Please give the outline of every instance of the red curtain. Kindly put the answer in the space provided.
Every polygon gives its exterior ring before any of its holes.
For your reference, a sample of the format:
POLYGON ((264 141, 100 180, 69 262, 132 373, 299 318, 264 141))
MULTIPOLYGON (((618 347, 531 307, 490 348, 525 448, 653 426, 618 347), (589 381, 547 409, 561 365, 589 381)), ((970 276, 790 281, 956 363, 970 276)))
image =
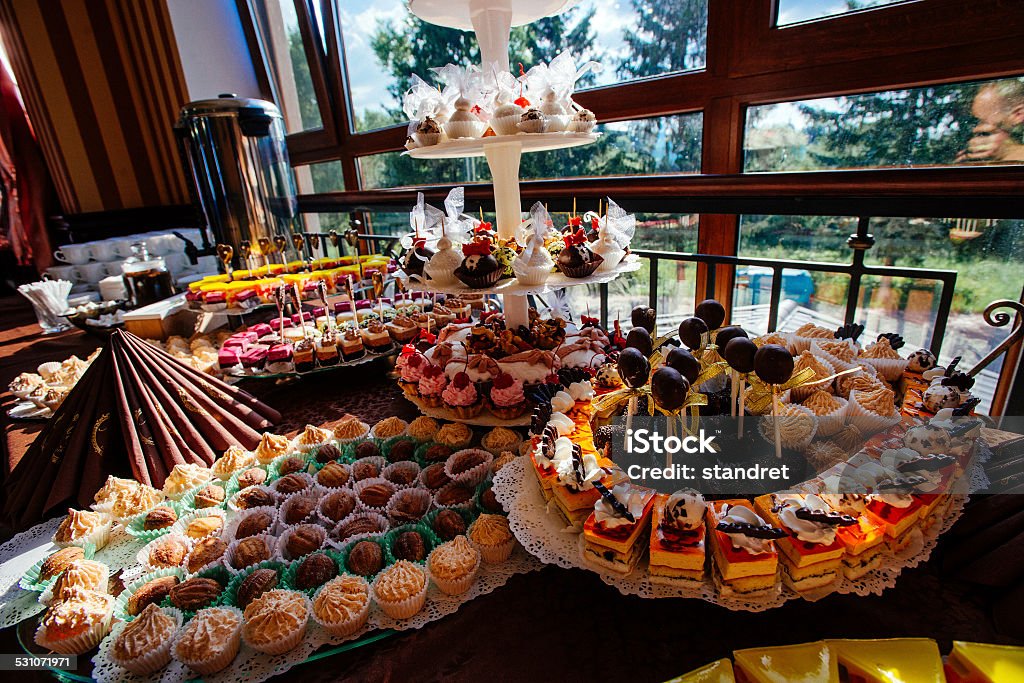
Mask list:
POLYGON ((16 83, 4 63, 0 59, 0 181, 3 193, 0 215, 0 242, 7 242, 19 265, 34 265, 39 272, 53 263, 52 251, 46 228, 47 207, 51 205, 54 196, 52 182, 39 146, 23 106, 16 83))

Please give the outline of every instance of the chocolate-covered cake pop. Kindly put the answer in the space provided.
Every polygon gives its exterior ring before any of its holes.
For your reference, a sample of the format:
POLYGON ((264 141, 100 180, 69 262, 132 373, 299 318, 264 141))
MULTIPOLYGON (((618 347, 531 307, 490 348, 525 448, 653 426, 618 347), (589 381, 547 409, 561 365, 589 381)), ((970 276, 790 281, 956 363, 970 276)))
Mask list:
POLYGON ((666 356, 666 365, 674 369, 686 378, 691 384, 695 382, 700 372, 700 362, 688 351, 681 348, 673 348, 666 356))
POLYGON ((655 333, 656 325, 656 314, 655 309, 645 306, 637 306, 631 312, 631 322, 634 327, 641 327, 645 329, 652 335, 655 333))
POLYGON ((748 334, 740 326, 727 326, 719 330, 715 337, 715 342, 718 347, 720 355, 730 340, 739 337, 747 338, 748 334))
POLYGON ((647 357, 639 350, 633 347, 628 347, 620 353, 618 361, 618 370, 620 377, 628 387, 637 388, 646 385, 650 372, 650 365, 647 357))
POLYGON ((664 366, 657 369, 651 377, 651 392, 656 404, 665 410, 674 411, 683 406, 690 384, 685 377, 672 367, 664 366))
POLYGON ((679 325, 678 331, 681 342, 691 350, 701 348, 702 336, 709 331, 709 327, 705 321, 698 317, 690 317, 681 321, 679 325))
POLYGON ((758 349, 757 345, 746 336, 733 338, 725 345, 724 352, 724 357, 731 368, 741 373, 748 373, 754 370, 754 359, 758 349))
POLYGON ((703 320, 711 331, 719 328, 724 321, 726 313, 724 308, 721 303, 714 299, 706 299, 697 305, 695 312, 695 316, 703 320))
POLYGON ((564 247, 559 253, 556 260, 556 265, 565 276, 572 278, 579 278, 586 277, 594 273, 604 260, 602 256, 596 253, 590 248, 588 241, 581 228, 574 233, 563 237, 564 247))
POLYGON ((502 268, 492 253, 492 244, 484 239, 463 245, 462 249, 464 256, 463 262, 454 272, 458 279, 471 288, 483 288, 494 285, 500 279, 502 268))
POLYGON ((758 377, 767 384, 780 385, 789 380, 792 375, 794 367, 794 361, 788 350, 780 345, 772 344, 766 344, 758 349, 754 357, 754 370, 758 377))
POLYGON ((435 251, 427 247, 425 238, 416 238, 413 242, 413 246, 406 252, 402 267, 406 274, 422 276, 425 263, 434 255, 435 251))
POLYGON ((630 330, 626 337, 626 348, 637 348, 644 356, 649 357, 653 351, 653 341, 647 329, 643 327, 635 327, 630 330))

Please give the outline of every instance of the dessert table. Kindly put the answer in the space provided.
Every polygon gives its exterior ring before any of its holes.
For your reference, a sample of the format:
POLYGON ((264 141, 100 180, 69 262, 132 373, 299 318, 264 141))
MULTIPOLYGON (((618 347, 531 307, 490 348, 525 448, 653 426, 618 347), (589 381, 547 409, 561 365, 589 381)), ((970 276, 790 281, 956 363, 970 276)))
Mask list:
MULTIPOLYGON (((809 641, 824 637, 863 638, 922 636, 937 639, 946 650, 953 639, 1021 645, 1024 641, 1016 615, 1024 606, 1024 496, 975 496, 956 525, 942 537, 928 562, 902 573, 894 586, 881 596, 833 595, 813 603, 796 600, 768 612, 733 612, 703 601, 676 599, 648 600, 624 595, 591 572, 547 566, 539 571, 512 576, 506 585, 461 606, 458 612, 420 628, 374 639, 354 647, 324 648, 312 660, 281 675, 278 680, 478 680, 488 677, 503 680, 549 680, 592 677, 661 681, 742 648, 809 641), (605 642, 601 656, 593 656, 595 636, 605 642)), ((277 433, 294 435, 307 424, 328 424, 351 412, 371 424, 391 414, 410 419, 417 413, 378 364, 367 364, 340 383, 328 374, 288 384, 250 383, 246 388, 284 414, 277 433)), ((31 309, 13 298, 0 300, 0 384, 44 361, 89 355, 99 341, 75 331, 50 338, 40 337, 31 309)), ((5 416, 13 398, 5 392, 1 397, 5 476, 24 452, 40 428, 37 424, 12 422, 5 416)), ((22 652, 16 627, 0 631, 0 653, 22 652)), ((45 673, 24 674, 25 680, 44 680, 45 673)))

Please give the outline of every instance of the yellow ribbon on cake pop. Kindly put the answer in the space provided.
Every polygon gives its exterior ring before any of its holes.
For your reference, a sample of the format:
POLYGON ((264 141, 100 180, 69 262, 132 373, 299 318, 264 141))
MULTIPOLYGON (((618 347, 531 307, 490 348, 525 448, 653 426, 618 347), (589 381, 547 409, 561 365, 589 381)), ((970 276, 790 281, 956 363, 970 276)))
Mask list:
POLYGON ((773 387, 777 388, 780 394, 789 389, 807 384, 816 383, 825 380, 815 380, 815 373, 813 368, 804 368, 791 376, 785 383, 778 385, 770 385, 764 382, 754 373, 750 373, 747 378, 752 388, 746 400, 746 407, 752 414, 761 414, 767 411, 771 405, 773 387))

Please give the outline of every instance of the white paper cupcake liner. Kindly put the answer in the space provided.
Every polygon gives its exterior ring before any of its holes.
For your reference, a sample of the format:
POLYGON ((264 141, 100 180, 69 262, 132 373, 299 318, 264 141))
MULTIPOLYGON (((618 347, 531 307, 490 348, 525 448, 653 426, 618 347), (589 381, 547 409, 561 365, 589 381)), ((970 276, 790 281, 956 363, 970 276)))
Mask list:
POLYGON ((822 437, 832 436, 842 430, 845 426, 848 401, 840 397, 835 397, 835 400, 841 403, 841 407, 826 415, 817 415, 818 424, 816 435, 822 437))
POLYGON ((850 390, 848 386, 849 382, 855 377, 862 376, 866 376, 874 378, 878 377, 877 371, 872 365, 862 364, 864 365, 857 365, 853 372, 836 378, 835 383, 836 394, 841 397, 846 398, 849 396, 850 390))
POLYGON ((391 601, 383 599, 378 595, 376 588, 378 583, 385 572, 381 572, 374 581, 371 587, 374 600, 383 612, 388 616, 395 619, 408 619, 420 612, 424 608, 429 582, 429 575, 425 575, 423 585, 419 592, 403 600, 397 601, 391 601))
POLYGON ((549 268, 533 267, 529 267, 515 272, 515 278, 521 284, 527 286, 538 286, 545 283, 552 273, 549 268))
POLYGON ((472 494, 467 501, 455 504, 444 504, 440 502, 446 490, 452 487, 458 486, 466 488, 466 485, 455 482, 451 482, 434 493, 434 507, 440 509, 468 510, 472 510, 474 503, 474 497, 472 494))
POLYGON ((70 541, 59 541, 54 538, 50 540, 59 548, 74 546, 85 548, 87 544, 91 544, 96 551, 100 550, 108 544, 113 524, 113 520, 108 515, 108 520, 106 524, 102 524, 97 528, 88 534, 75 538, 70 541))
POLYGON ((865 437, 885 430, 900 422, 901 418, 898 412, 891 416, 882 416, 863 407, 857 399, 859 391, 855 390, 851 392, 847 408, 847 422, 857 427, 865 437))
POLYGON ((494 456, 488 451, 483 449, 474 448, 457 451, 448 458, 445 464, 445 472, 453 482, 466 486, 476 486, 483 482, 489 473, 494 456), (479 464, 468 470, 463 471, 456 474, 451 471, 451 465, 459 456, 467 451, 482 454, 484 460, 479 464))
POLYGON ((264 533, 242 539, 234 540, 230 542, 226 551, 223 557, 223 565, 227 570, 233 576, 245 571, 248 567, 266 560, 270 560, 274 558, 277 541, 277 537, 269 533, 264 533), (268 549, 268 556, 260 559, 255 562, 240 568, 234 567, 235 552, 239 544, 244 540, 248 540, 250 538, 258 538, 264 540, 268 549))
POLYGON ((163 543, 169 542, 169 539, 175 538, 184 541, 187 549, 182 562, 191 550, 192 542, 182 534, 178 533, 171 533, 164 536, 159 537, 148 543, 138 552, 136 557, 137 563, 143 567, 146 571, 154 571, 166 568, 162 566, 155 566, 150 563, 150 552, 156 546, 163 543))
POLYGON ((368 462, 374 464, 377 469, 377 473, 376 477, 379 477, 383 471, 389 464, 387 460, 382 456, 371 456, 359 459, 352 463, 352 467, 353 477, 349 484, 354 488, 358 482, 355 480, 355 476, 360 464, 368 462))
POLYGON ((255 644, 246 637, 244 627, 242 633, 242 639, 248 647, 268 655, 279 655, 290 651, 299 645, 305 637, 309 618, 312 613, 312 606, 309 597, 299 591, 293 591, 305 600, 306 613, 306 620, 293 632, 268 643, 255 644))
POLYGON ((595 128, 597 121, 584 121, 574 118, 570 121, 568 130, 571 132, 580 133, 590 133, 595 128))
POLYGON ((227 541, 237 540, 236 535, 239 527, 244 520, 260 512, 271 515, 271 523, 264 533, 275 533, 278 526, 278 519, 279 509, 272 506, 257 506, 257 507, 246 509, 233 516, 222 534, 222 538, 227 541))
POLYGON ((34 643, 46 649, 61 654, 83 654, 97 647, 102 640, 111 630, 113 618, 113 606, 114 600, 112 596, 107 596, 109 600, 107 613, 95 622, 83 633, 69 638, 59 639, 48 638, 42 622, 38 625, 34 638, 34 643))
POLYGON ((137 658, 126 660, 119 660, 115 653, 115 649, 112 644, 108 653, 111 661, 130 672, 140 676, 146 676, 152 674, 166 666, 171 660, 170 650, 174 640, 183 623, 183 615, 181 611, 173 607, 165 607, 160 610, 175 620, 175 627, 170 637, 163 641, 155 644, 152 649, 137 658))
POLYGON ((538 119, 522 120, 517 124, 520 132, 525 133, 542 133, 546 131, 546 120, 542 118, 538 119))
MULTIPOLYGON (((811 422, 810 429, 806 431, 802 425, 801 430, 805 434, 787 434, 786 419, 795 416, 780 415, 780 441, 783 448, 788 450, 801 451, 809 446, 815 435, 817 428, 817 417, 807 408, 794 404, 790 406, 802 413, 811 422)), ((763 438, 770 443, 775 444, 775 432, 773 422, 774 418, 769 411, 759 422, 759 430, 763 438)))
POLYGON ((422 468, 418 464, 413 461, 401 461, 389 465, 381 471, 381 478, 391 482, 400 490, 411 488, 416 486, 422 468), (398 471, 404 470, 413 473, 411 480, 407 483, 402 484, 392 481, 388 476, 398 471))
MULTIPOLYGON (((432 463, 422 469, 417 484, 418 488, 423 488, 428 490, 432 493, 434 492, 451 482, 447 481, 440 488, 433 488, 427 485, 425 475, 426 471, 435 465, 439 465, 443 472, 444 464, 442 461, 437 463, 432 463)), ((445 474, 446 478, 447 474, 445 474)))
POLYGON ((486 435, 481 442, 481 447, 491 453, 496 458, 500 457, 503 452, 507 451, 515 453, 519 451, 522 440, 517 441, 511 445, 503 446, 490 446, 487 444, 486 435))
POLYGON ((348 463, 337 463, 342 466, 349 474, 348 478, 344 484, 340 486, 328 486, 319 480, 319 475, 323 468, 320 468, 314 476, 314 483, 324 492, 340 490, 349 488, 353 482, 351 472, 351 467, 348 463))
MULTIPOLYGON (((831 392, 834 380, 825 382, 810 383, 790 388, 791 398, 793 402, 800 403, 816 391, 822 390, 831 392)), ((819 356, 815 356, 825 367, 827 373, 825 377, 835 374, 835 367, 831 361, 819 356)))
POLYGON ((238 615, 238 626, 224 643, 224 647, 217 653, 204 653, 205 657, 198 659, 183 656, 178 650, 178 645, 189 626, 187 626, 179 631, 173 640, 171 651, 173 657, 193 671, 201 675, 212 675, 228 667, 236 656, 240 648, 243 623, 243 611, 236 607, 230 606, 216 606, 201 610, 193 620, 206 610, 226 610, 238 615))
POLYGON ((281 478, 277 479, 269 486, 282 503, 288 498, 296 494, 312 489, 316 484, 316 483, 312 476, 306 471, 294 473, 293 474, 297 475, 306 482, 306 486, 302 489, 296 492, 287 493, 279 491, 277 484, 282 480, 281 478))
POLYGON ((363 577, 348 574, 344 574, 329 581, 316 590, 311 600, 314 606, 320 594, 326 587, 339 580, 342 576, 354 578, 362 582, 367 591, 367 598, 365 604, 360 611, 339 622, 325 621, 318 616, 314 608, 311 613, 313 620, 331 635, 341 637, 352 635, 362 628, 368 620, 371 602, 370 586, 363 577))
POLYGON ((481 562, 481 556, 478 552, 475 564, 471 571, 461 577, 451 578, 441 578, 436 575, 430 570, 431 564, 431 558, 440 546, 434 548, 428 556, 426 563, 426 568, 431 579, 443 593, 454 596, 466 593, 472 586, 478 573, 481 562))
POLYGON ((289 562, 300 559, 325 547, 328 535, 327 530, 318 524, 307 523, 288 527, 279 535, 274 557, 284 562, 289 562), (303 555, 296 556, 291 554, 287 549, 287 544, 292 535, 300 528, 304 528, 311 531, 319 536, 320 542, 318 547, 303 555))
POLYGON ((472 544, 480 551, 484 562, 491 564, 501 564, 508 560, 516 545, 516 540, 514 536, 507 541, 497 546, 487 546, 475 543, 472 544))
MULTIPOLYGON (((97 581, 95 585, 91 586, 82 586, 84 589, 102 593, 106 593, 110 575, 110 567, 103 563, 96 560, 92 560, 103 567, 105 571, 101 579, 97 581)), ((57 601, 54 592, 56 585, 57 576, 39 596, 39 602, 45 605, 50 605, 57 601)))
MULTIPOLYGON (((238 514, 254 508, 242 508, 237 505, 238 497, 244 492, 250 491, 258 488, 270 493, 276 504, 280 504, 280 499, 278 499, 277 494, 269 485, 260 485, 241 489, 230 497, 227 502, 227 509, 234 514, 238 514)), ((268 507, 266 506, 256 506, 259 507, 268 507)))
POLYGON ((381 477, 375 477, 356 482, 353 486, 353 490, 356 495, 360 511, 373 512, 386 516, 387 502, 382 506, 377 506, 369 505, 362 500, 361 495, 362 491, 371 486, 381 484, 385 485, 391 489, 392 494, 388 501, 393 498, 395 493, 399 490, 397 486, 391 482, 381 477))
POLYGON ((358 507, 358 500, 352 490, 348 488, 330 489, 325 491, 325 495, 321 499, 317 506, 316 511, 317 521, 327 529, 331 529, 355 513, 358 507), (348 514, 337 520, 333 520, 323 512, 323 507, 326 501, 336 496, 343 496, 350 497, 353 503, 352 509, 348 514))
POLYGON ((486 124, 480 121, 449 121, 444 124, 444 129, 448 139, 469 138, 479 138, 483 134, 486 124))
POLYGON ((279 532, 288 526, 292 526, 307 522, 316 522, 316 508, 319 502, 321 491, 318 486, 317 488, 307 489, 293 494, 285 499, 280 505, 277 518, 276 531, 279 532), (317 498, 317 505, 313 506, 309 513, 300 519, 289 519, 289 515, 292 507, 296 505, 296 501, 306 498, 317 498))
POLYGON ((496 134, 500 136, 516 135, 519 131, 518 125, 521 118, 521 114, 513 114, 500 117, 491 118, 490 125, 496 134))
POLYGON ((883 378, 890 382, 895 382, 899 380, 908 365, 908 359, 881 359, 860 357, 858 360, 874 367, 883 378))
POLYGON ((426 489, 420 488, 407 488, 398 491, 390 500, 386 510, 388 518, 391 524, 396 526, 405 524, 416 523, 423 519, 429 512, 432 506, 433 500, 432 492, 426 489), (417 501, 421 503, 423 507, 423 513, 418 519, 396 519, 396 514, 397 506, 404 501, 410 499, 417 501))
MULTIPOLYGON (((848 343, 854 351, 854 361, 846 361, 820 347, 820 340, 814 340, 810 345, 809 349, 812 354, 830 363, 836 372, 847 370, 857 365, 856 360, 856 354, 859 350, 854 343, 847 340, 848 343)), ((827 342, 832 340, 823 340, 827 342)))
POLYGON ((222 522, 220 529, 206 535, 222 535, 227 522, 227 514, 225 510, 218 508, 205 508, 207 509, 196 510, 180 516, 178 520, 172 525, 170 533, 179 535, 191 541, 197 541, 204 537, 191 539, 186 533, 189 524, 196 519, 207 517, 220 517, 222 522))
POLYGON ((390 526, 386 517, 378 512, 370 512, 357 510, 349 515, 332 529, 329 535, 328 544, 333 548, 337 550, 354 540, 362 538, 382 536, 389 530, 390 526), (347 526, 351 526, 356 519, 368 518, 373 522, 377 531, 365 532, 342 538, 341 534, 345 531, 347 526))
POLYGON ((408 433, 408 424, 406 424, 404 428, 400 432, 386 436, 380 436, 376 431, 376 425, 370 430, 369 434, 371 438, 377 439, 383 441, 407 435, 408 433))

